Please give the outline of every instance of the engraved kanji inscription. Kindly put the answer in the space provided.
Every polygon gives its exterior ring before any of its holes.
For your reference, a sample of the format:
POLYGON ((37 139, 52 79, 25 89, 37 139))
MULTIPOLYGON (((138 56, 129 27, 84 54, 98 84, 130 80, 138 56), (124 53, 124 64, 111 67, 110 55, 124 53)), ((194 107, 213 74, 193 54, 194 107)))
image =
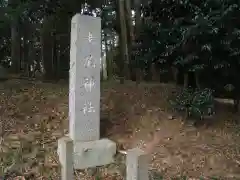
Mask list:
POLYGON ((90 55, 86 57, 84 63, 84 67, 87 68, 95 68, 96 66, 95 61, 94 63, 94 59, 92 55, 90 55))
POLYGON ((89 43, 91 43, 93 39, 92 33, 90 32, 89 31, 88 38, 89 43))
POLYGON ((83 104, 85 105, 84 106, 82 110, 84 114, 95 112, 95 108, 93 106, 91 102, 87 102, 83 104))
MULTIPOLYGON (((83 142, 99 140, 100 138, 100 98, 101 60, 101 34, 102 30, 101 25, 101 17, 92 17, 78 13, 72 18, 71 23, 70 53, 69 76, 69 137, 76 142, 83 142)), ((75 148, 74 153, 81 153, 77 151, 80 148, 75 148)), ((78 163, 78 165, 73 165, 79 168, 82 163, 78 163)), ((77 158, 74 154, 75 158, 77 158)))
POLYGON ((83 85, 85 89, 87 92, 91 92, 95 85, 95 81, 93 77, 90 78, 86 77, 85 76, 83 85))

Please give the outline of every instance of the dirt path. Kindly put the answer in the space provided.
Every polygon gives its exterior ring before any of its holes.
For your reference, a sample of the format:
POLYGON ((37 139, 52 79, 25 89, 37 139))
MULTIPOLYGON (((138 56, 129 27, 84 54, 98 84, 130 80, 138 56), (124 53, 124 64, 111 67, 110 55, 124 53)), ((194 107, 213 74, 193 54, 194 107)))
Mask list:
MULTIPOLYGON (((172 85, 151 85, 145 84, 138 87, 131 83, 124 85, 120 85, 116 83, 103 84, 102 93, 101 106, 101 133, 103 137, 108 137, 118 143, 119 149, 126 149, 138 146, 145 149, 152 154, 151 172, 155 172, 167 179, 171 177, 184 176, 192 177, 196 178, 201 176, 206 177, 221 177, 225 179, 240 179, 240 140, 237 135, 235 126, 232 123, 232 119, 239 117, 222 111, 211 121, 218 122, 207 128, 205 127, 195 128, 189 124, 183 124, 180 117, 172 114, 167 103, 168 97, 173 89, 172 85)), ((49 84, 33 84, 21 81, 22 82, 9 82, 4 85, 0 85, 1 101, 2 103, 0 108, 2 128, 0 132, 3 136, 0 147, 1 151, 0 156, 3 160, 0 164, 0 176, 8 169, 17 171, 30 179, 59 179, 59 175, 60 169, 56 152, 57 146, 57 139, 68 131, 68 84, 62 84, 55 85, 49 84)), ((124 169, 122 156, 120 157, 115 164, 104 167, 99 170, 102 175, 106 174, 103 179, 120 179, 124 169)), ((86 173, 83 171, 75 173, 79 176, 86 178, 86 173)))

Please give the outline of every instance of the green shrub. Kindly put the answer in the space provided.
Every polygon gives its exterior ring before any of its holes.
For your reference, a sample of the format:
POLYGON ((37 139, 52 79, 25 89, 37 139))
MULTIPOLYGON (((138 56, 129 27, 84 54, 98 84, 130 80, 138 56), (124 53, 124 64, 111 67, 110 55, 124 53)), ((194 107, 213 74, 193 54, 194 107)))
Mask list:
POLYGON ((205 114, 208 113, 208 115, 213 112, 214 103, 213 92, 211 89, 200 89, 196 90, 189 88, 185 88, 176 93, 176 94, 172 100, 170 100, 170 104, 172 105, 174 109, 181 112, 185 112, 185 118, 192 117, 200 119, 202 119, 205 114))

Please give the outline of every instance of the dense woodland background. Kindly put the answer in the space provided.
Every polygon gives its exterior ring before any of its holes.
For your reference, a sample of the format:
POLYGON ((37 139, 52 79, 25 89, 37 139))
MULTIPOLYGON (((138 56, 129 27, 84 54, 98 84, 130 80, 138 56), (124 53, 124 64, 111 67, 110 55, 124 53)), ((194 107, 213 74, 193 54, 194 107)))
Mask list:
MULTIPOLYGON (((77 13, 93 16, 98 16, 102 18, 102 36, 100 129, 101 137, 106 137, 116 142, 118 150, 123 151, 136 147, 140 147, 153 156, 149 165, 149 173, 157 177, 151 179, 178 179, 196 178, 215 179, 240 179, 240 132, 238 108, 240 97, 240 20, 240 0, 75 0, 0 0, 0 162, 0 179, 8 180, 19 175, 27 180, 60 179, 61 169, 57 152, 57 140, 68 132, 69 92, 68 81, 69 71, 71 18, 77 13)), ((125 180, 125 161, 123 155, 116 154, 115 163, 97 169, 100 177, 105 180, 125 180)), ((85 171, 75 170, 76 179, 93 180, 93 174, 85 171)))
MULTIPOLYGON (((191 87, 200 89, 209 88, 196 93, 205 96, 212 95, 212 89, 216 95, 233 98, 235 103, 235 110, 237 110, 239 95, 239 85, 238 80, 240 76, 239 65, 239 47, 240 33, 239 26, 240 2, 236 0, 203 0, 199 1, 183 0, 155 0, 149 1, 145 0, 123 1, 125 0, 83 1, 76 0, 68 1, 62 0, 52 1, 11 0, 7 1, 1 0, 0 58, 2 66, 2 74, 6 67, 9 73, 28 78, 40 78, 44 80, 57 81, 61 79, 68 79, 69 61, 70 26, 71 18, 75 13, 80 13, 95 16, 100 16, 102 20, 102 79, 119 79, 122 84, 126 78, 134 81, 138 84, 142 81, 149 81, 166 82, 173 81, 186 88, 191 87)), ((180 93, 183 97, 185 93, 192 97, 193 92, 188 90, 180 93)), ((185 102, 184 107, 189 108, 190 104, 185 102)), ((210 102, 210 98, 203 100, 210 102)))

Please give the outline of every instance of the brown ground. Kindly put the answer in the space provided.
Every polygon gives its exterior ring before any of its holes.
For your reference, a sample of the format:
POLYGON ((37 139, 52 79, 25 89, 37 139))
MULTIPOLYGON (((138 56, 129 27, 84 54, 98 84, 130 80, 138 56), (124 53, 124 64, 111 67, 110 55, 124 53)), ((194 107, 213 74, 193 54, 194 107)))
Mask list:
MULTIPOLYGON (((238 126, 233 124, 239 117, 236 115, 232 115, 224 105, 218 106, 218 111, 216 117, 207 121, 211 121, 210 125, 195 128, 189 123, 182 123, 180 116, 172 114, 166 101, 174 88, 170 85, 163 85, 143 84, 138 87, 133 83, 129 83, 122 85, 114 83, 104 83, 102 93, 101 133, 103 137, 107 137, 118 142, 119 149, 126 149, 138 146, 152 154, 151 174, 158 174, 158 177, 162 176, 166 179, 170 179, 170 177, 185 176, 196 178, 201 177, 221 177, 224 179, 240 179, 240 137, 238 137, 238 126)), ((0 139, 0 176, 7 171, 17 171, 23 174, 26 179, 51 179, 55 180, 59 179, 59 174, 60 170, 56 153, 57 143, 57 139, 67 132, 68 127, 68 87, 67 83, 51 84, 35 83, 35 84, 25 81, 19 81, 13 80, 0 84, 0 97, 1 101, 0 108, 1 117, 0 122, 0 134, 3 138, 0 139)), ((116 163, 99 169, 97 174, 107 180, 121 179, 121 175, 124 174, 123 158, 119 154, 116 158, 116 163)), ((84 177, 89 180, 94 178, 87 178, 86 174, 91 175, 90 171, 75 172, 77 177, 84 177)))

